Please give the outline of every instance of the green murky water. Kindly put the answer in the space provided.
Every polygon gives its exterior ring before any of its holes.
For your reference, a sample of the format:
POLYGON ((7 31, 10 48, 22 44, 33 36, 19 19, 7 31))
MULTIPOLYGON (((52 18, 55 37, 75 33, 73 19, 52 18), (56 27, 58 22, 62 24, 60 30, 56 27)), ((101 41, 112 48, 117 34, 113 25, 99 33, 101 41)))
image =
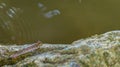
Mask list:
POLYGON ((103 33, 107 31, 115 30, 119 30, 120 28, 120 1, 118 0, 0 0, 0 42, 3 43, 16 43, 20 44, 25 43, 30 43, 35 42, 38 40, 40 40, 46 43, 70 43, 75 40, 82 38, 84 38, 90 36, 94 34, 98 34, 103 33))

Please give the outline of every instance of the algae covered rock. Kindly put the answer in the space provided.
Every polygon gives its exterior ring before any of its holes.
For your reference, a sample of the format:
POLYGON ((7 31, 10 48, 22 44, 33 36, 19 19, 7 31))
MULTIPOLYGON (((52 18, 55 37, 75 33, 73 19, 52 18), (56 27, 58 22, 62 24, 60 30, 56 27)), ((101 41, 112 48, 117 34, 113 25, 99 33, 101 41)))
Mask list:
POLYGON ((14 58, 9 57, 11 56, 11 55, 16 53, 17 52, 19 53, 20 49, 21 50, 31 45, 26 44, 24 45, 18 45, 20 46, 15 45, 11 45, 3 46, 5 45, 0 45, 0 66, 5 67, 119 67, 120 65, 120 32, 119 30, 117 31, 112 31, 99 35, 95 35, 91 37, 84 39, 82 39, 75 41, 71 44, 43 44, 39 46, 38 47, 37 49, 20 55, 14 58))

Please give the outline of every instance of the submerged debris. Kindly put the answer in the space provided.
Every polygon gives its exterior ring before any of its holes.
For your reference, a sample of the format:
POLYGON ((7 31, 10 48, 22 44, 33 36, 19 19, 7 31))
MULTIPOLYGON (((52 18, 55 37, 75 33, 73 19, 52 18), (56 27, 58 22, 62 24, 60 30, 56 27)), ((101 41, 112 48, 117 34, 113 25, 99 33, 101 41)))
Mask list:
POLYGON ((104 34, 98 35, 93 36, 88 38, 75 41, 71 44, 45 44, 34 46, 38 48, 33 51, 31 50, 26 52, 26 50, 24 53, 25 48, 26 48, 30 45, 20 45, 22 46, 10 45, 8 46, 0 45, 0 66, 5 67, 24 67, 100 67, 98 66, 105 67, 119 67, 120 65, 120 31, 112 31, 104 34), (19 50, 22 50, 23 48, 24 50, 19 52, 19 50))

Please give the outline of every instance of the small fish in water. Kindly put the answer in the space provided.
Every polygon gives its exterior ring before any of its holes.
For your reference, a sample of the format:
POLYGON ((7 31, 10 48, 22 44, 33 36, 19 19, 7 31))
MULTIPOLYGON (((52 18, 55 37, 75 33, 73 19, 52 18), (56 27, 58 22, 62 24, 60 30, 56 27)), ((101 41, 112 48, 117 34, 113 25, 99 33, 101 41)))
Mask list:
POLYGON ((39 48, 40 45, 42 45, 42 43, 43 42, 39 41, 38 42, 32 45, 31 45, 28 47, 24 49, 19 51, 14 54, 11 55, 10 58, 15 58, 26 53, 33 51, 39 48))

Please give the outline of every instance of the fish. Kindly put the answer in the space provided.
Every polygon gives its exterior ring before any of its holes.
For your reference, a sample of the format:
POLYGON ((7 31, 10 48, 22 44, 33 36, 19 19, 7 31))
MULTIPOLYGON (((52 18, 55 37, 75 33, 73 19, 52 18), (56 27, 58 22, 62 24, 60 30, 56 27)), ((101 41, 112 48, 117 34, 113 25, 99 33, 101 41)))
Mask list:
POLYGON ((41 47, 42 43, 43 42, 39 41, 38 42, 23 49, 18 51, 18 52, 15 53, 10 56, 10 58, 14 58, 12 59, 16 58, 21 55, 25 54, 29 52, 31 52, 39 48, 40 45, 41 47))

